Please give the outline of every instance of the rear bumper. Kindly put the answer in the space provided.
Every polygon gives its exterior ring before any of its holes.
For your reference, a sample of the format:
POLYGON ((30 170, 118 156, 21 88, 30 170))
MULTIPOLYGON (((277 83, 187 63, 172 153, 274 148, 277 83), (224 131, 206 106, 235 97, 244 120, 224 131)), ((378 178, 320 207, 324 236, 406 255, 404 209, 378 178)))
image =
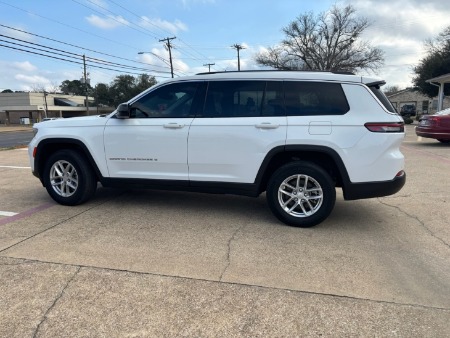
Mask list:
POLYGON ((354 183, 348 184, 343 190, 345 200, 352 200, 369 198, 380 197, 391 195, 396 193, 401 190, 404 185, 406 181, 406 173, 403 173, 403 175, 395 177, 393 180, 387 181, 376 182, 354 183))
POLYGON ((434 131, 429 128, 417 127, 416 126, 415 131, 417 136, 428 138, 439 139, 450 139, 450 132, 444 132, 434 131))

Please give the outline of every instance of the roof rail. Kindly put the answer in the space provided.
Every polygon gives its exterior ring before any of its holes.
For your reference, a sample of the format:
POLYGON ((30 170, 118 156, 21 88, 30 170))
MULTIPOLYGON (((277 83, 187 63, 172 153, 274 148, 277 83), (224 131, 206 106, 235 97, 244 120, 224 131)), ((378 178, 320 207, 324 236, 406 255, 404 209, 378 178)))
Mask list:
POLYGON ((324 73, 328 73, 346 75, 355 75, 355 73, 347 71, 332 71, 310 70, 285 70, 274 69, 270 70, 255 70, 227 71, 223 71, 205 72, 195 74, 197 75, 212 75, 216 74, 233 73, 243 73, 262 72, 307 72, 324 73))

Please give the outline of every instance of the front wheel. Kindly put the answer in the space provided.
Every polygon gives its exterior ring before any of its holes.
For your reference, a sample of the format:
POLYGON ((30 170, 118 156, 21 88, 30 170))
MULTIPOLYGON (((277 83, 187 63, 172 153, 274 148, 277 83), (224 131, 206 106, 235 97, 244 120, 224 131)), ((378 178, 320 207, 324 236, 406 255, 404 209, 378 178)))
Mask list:
POLYGON ((84 202, 94 195, 97 182, 91 168, 84 157, 77 152, 70 150, 62 150, 56 152, 50 156, 45 165, 44 169, 43 178, 44 184, 50 196, 57 202, 64 205, 77 205, 84 202))
POLYGON ((334 206, 336 197, 335 187, 333 182, 328 173, 320 167, 310 162, 294 162, 279 168, 272 176, 269 181, 266 194, 267 199, 270 209, 278 219, 288 225, 298 227, 310 227, 318 224, 327 218, 331 212, 334 206))

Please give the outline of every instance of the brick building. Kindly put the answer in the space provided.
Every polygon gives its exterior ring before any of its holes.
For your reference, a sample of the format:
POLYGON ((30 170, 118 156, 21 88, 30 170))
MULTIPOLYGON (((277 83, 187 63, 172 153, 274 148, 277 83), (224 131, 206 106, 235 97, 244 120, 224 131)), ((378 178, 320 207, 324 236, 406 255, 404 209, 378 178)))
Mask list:
MULTIPOLYGON (((411 88, 406 89, 387 96, 391 102, 398 111, 400 111, 401 107, 406 104, 410 105, 414 105, 418 114, 433 114, 437 111, 438 103, 438 98, 431 98, 411 88)), ((445 97, 443 101, 443 109, 450 107, 450 98, 445 97)))

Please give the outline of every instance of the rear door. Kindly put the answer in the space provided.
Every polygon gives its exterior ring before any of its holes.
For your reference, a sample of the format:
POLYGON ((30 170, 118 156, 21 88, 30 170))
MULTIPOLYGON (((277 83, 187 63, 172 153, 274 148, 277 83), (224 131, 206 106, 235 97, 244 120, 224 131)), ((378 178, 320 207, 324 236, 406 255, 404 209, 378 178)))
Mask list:
POLYGON ((203 112, 192 122, 189 134, 188 150, 189 170, 189 176, 192 186, 197 181, 226 182, 253 183, 262 162, 269 151, 278 146, 285 146, 287 122, 283 107, 283 100, 282 81, 255 81, 247 80, 219 81, 209 81, 203 112))

